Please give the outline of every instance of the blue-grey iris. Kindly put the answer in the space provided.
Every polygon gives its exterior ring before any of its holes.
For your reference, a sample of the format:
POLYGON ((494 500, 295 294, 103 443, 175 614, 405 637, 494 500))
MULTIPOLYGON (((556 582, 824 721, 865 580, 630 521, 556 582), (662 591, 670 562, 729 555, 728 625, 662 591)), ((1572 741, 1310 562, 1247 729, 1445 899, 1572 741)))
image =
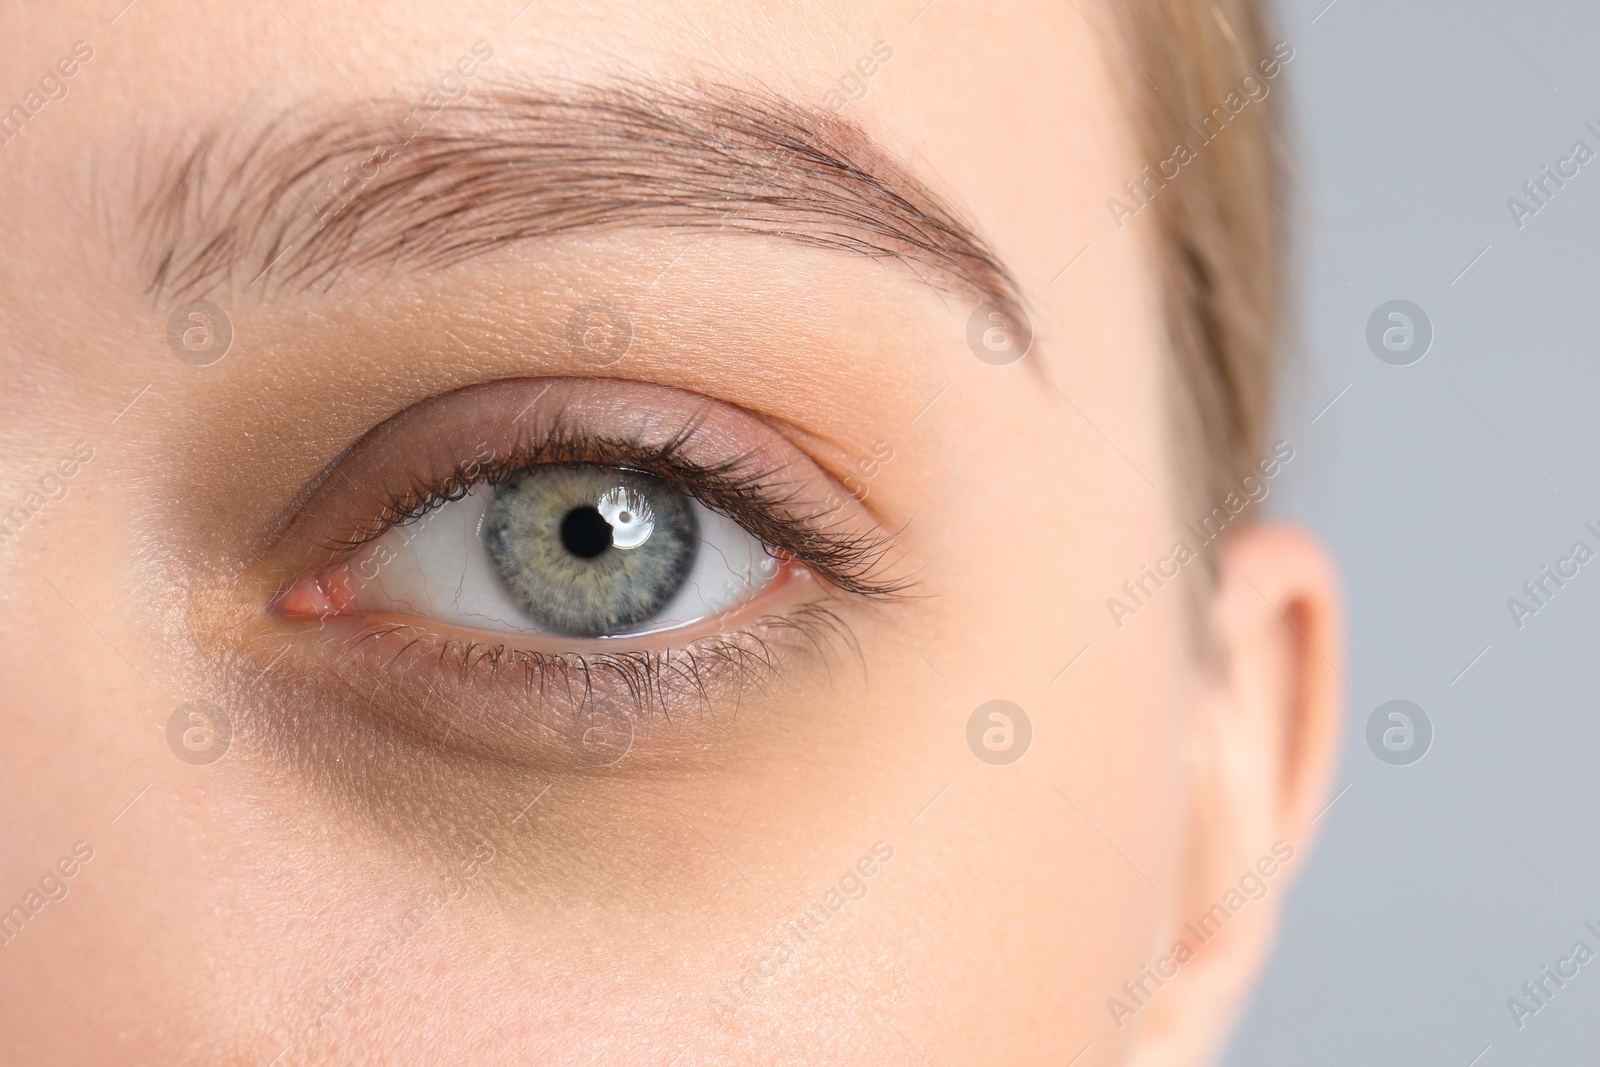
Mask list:
POLYGON ((650 620, 677 596, 693 566, 701 537, 691 499, 666 481, 643 473, 588 464, 547 464, 534 467, 497 488, 484 516, 483 539, 508 595, 537 623, 555 632, 575 636, 610 636, 650 620))

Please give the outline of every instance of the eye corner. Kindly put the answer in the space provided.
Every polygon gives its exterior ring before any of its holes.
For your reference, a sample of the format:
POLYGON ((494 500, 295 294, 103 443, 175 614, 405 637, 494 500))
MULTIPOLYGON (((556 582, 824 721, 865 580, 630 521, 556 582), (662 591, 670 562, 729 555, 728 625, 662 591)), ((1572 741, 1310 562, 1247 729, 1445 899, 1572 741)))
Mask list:
POLYGON ((269 614, 282 619, 297 620, 323 619, 350 614, 354 606, 354 593, 344 569, 340 568, 303 575, 280 586, 267 603, 269 614))

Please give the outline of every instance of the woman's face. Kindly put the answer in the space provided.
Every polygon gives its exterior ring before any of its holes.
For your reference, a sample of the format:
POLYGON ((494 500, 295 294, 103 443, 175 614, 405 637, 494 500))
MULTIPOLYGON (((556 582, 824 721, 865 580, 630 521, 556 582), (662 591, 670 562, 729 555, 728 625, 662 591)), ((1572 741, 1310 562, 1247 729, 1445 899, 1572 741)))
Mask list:
POLYGON ((0 278, 3 701, 10 737, 0 753, 0 1031, 17 1062, 728 1064, 1186 1063, 1205 1059, 1223 1032, 1305 852, 1328 762, 1338 650, 1328 571, 1302 536, 1244 523, 1207 546, 1183 525, 1224 502, 1186 503, 1191 445, 1174 433, 1152 217, 1112 220, 1106 205, 1144 165, 1120 99, 1125 70, 1109 8, 1038 3, 436 3, 332 8, 293 0, 222 6, 139 0, 129 5, 12 5, 1 47, 0 278))

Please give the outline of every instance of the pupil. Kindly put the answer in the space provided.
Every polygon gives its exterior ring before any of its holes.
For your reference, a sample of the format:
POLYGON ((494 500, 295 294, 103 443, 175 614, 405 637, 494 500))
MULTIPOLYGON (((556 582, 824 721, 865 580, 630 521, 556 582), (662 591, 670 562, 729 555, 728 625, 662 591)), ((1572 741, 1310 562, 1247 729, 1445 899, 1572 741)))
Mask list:
POLYGON ((612 527, 595 507, 586 505, 572 509, 562 520, 560 534, 563 546, 576 557, 590 559, 599 555, 613 544, 612 527))

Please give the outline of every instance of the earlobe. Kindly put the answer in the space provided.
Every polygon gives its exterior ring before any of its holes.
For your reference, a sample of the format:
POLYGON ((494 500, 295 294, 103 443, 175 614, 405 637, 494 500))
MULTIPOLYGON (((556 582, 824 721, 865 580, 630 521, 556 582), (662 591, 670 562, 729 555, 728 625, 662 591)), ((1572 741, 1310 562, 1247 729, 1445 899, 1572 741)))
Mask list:
POLYGON ((1289 882, 1305 867, 1336 757, 1343 695, 1342 622, 1334 567, 1314 537, 1292 526, 1262 524, 1239 530, 1223 546, 1211 614, 1213 657, 1200 667, 1193 721, 1191 775, 1193 802, 1186 883, 1175 895, 1176 913, 1169 938, 1186 942, 1195 955, 1140 1013, 1142 1032, 1131 1062, 1147 1067, 1209 1063, 1226 1035, 1268 953, 1289 882))

